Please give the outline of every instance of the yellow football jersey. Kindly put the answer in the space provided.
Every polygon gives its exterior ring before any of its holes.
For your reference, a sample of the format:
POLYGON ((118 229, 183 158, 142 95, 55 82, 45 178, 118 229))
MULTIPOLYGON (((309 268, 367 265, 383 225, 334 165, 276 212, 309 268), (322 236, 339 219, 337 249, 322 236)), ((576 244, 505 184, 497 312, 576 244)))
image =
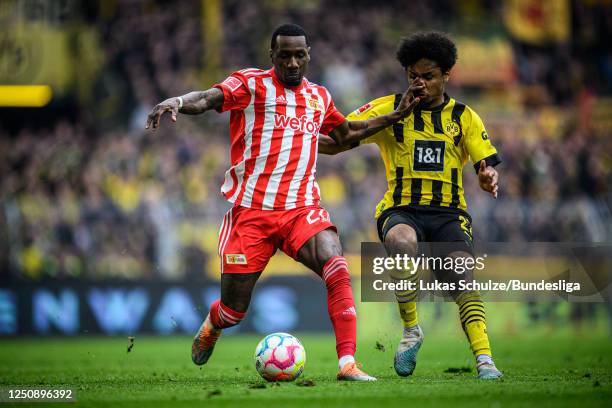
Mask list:
MULTIPOLYGON (((469 107, 445 94, 444 103, 428 110, 417 108, 407 117, 395 124, 362 141, 361 144, 374 143, 378 145, 385 168, 389 188, 376 208, 376 219, 385 209, 402 205, 438 206, 452 208, 467 209, 462 186, 462 170, 469 157, 477 170, 482 159, 489 165, 494 166, 501 162, 494 146, 492 145, 481 118, 469 107)), ((347 119, 353 121, 365 120, 392 112, 398 105, 402 95, 397 93, 373 100, 350 114, 347 119)))

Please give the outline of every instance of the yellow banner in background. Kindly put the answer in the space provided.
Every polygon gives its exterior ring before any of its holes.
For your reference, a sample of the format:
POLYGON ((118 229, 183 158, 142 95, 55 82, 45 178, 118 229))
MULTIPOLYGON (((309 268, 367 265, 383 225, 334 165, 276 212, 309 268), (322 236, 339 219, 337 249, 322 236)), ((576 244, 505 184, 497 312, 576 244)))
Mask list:
POLYGON ((571 31, 571 4, 569 0, 506 0, 504 6, 504 21, 510 35, 520 41, 530 44, 540 46, 566 42, 570 39, 571 31))
POLYGON ((50 86, 46 85, 0 85, 0 107, 42 107, 48 104, 52 98, 52 90, 50 86))
POLYGON ((35 23, 31 24, 18 24, 5 31, 0 32, 0 41, 3 45, 0 49, 0 84, 48 84, 57 90, 63 90, 67 88, 71 80, 73 69, 68 44, 66 32, 53 27, 48 26, 43 23, 35 23))
MULTIPOLYGON (((45 84, 52 88, 54 94, 59 97, 70 91, 76 91, 81 101, 87 101, 98 73, 104 68, 105 59, 100 47, 99 35, 92 28, 76 24, 69 27, 57 27, 41 22, 18 22, 0 30, 0 85, 22 85, 45 84)), ((32 106, 30 105, 15 105, 12 101, 8 106, 32 106)))

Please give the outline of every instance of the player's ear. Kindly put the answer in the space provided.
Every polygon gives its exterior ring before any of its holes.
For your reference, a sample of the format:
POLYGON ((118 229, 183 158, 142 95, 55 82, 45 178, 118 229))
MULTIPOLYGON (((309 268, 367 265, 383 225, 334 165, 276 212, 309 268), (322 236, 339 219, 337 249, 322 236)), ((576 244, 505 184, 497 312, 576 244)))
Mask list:
POLYGON ((307 47, 306 51, 308 52, 306 52, 307 62, 311 61, 310 60, 310 49, 312 48, 308 47, 307 47))
POLYGON ((443 80, 445 84, 447 83, 450 77, 450 71, 445 71, 447 72, 443 73, 443 80))

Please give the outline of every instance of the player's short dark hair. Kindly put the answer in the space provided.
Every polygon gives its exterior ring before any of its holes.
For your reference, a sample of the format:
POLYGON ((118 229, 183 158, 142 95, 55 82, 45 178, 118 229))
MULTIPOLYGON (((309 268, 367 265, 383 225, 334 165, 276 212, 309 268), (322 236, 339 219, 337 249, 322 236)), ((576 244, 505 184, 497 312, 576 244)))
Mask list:
POLYGON ((440 68, 443 73, 449 71, 455 65, 457 58, 457 49, 455 44, 445 33, 433 31, 428 32, 418 32, 413 34, 406 38, 402 38, 396 52, 396 58, 405 69, 414 64, 421 59, 424 58, 434 61, 440 68))
POLYGON ((279 35, 284 36, 304 36, 306 43, 307 47, 309 44, 308 36, 302 27, 296 24, 288 23, 287 24, 283 24, 277 27, 273 33, 271 39, 271 49, 275 49, 276 45, 277 38, 279 35))

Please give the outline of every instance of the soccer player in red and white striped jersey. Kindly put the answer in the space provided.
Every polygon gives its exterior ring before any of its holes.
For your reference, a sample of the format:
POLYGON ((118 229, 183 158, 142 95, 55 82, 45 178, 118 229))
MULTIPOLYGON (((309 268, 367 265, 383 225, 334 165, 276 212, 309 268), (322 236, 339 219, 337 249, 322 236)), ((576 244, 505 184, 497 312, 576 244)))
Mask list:
POLYGON ((254 285, 274 253, 279 249, 311 269, 324 279, 328 293, 328 311, 334 328, 341 380, 370 381, 376 380, 359 369, 354 360, 356 340, 356 316, 347 263, 343 256, 337 232, 326 210, 319 205, 320 196, 315 177, 319 134, 327 134, 340 145, 372 135, 407 116, 418 102, 410 87, 393 113, 366 121, 349 123, 335 107, 331 95, 324 87, 308 81, 304 76, 310 57, 307 35, 301 27, 293 24, 286 24, 277 28, 272 36, 270 54, 273 67, 267 70, 246 69, 232 73, 227 79, 207 90, 168 99, 155 106, 148 117, 146 128, 158 128, 162 114, 169 112, 174 122, 178 113, 199 114, 209 110, 230 111, 231 163, 221 190, 225 197, 234 205, 224 217, 219 236, 219 254, 221 258, 221 298, 212 304, 208 315, 194 339, 191 358, 198 365, 207 363, 222 329, 238 324, 246 315, 254 285))
POLYGON ((319 194, 314 175, 316 161, 318 132, 327 134, 346 119, 335 109, 331 96, 326 89, 305 79, 298 85, 287 87, 281 82, 273 70, 246 69, 233 74, 216 87, 224 92, 224 102, 220 110, 231 110, 231 167, 227 172, 222 191, 229 201, 239 206, 267 210, 286 210, 319 204, 319 194))

